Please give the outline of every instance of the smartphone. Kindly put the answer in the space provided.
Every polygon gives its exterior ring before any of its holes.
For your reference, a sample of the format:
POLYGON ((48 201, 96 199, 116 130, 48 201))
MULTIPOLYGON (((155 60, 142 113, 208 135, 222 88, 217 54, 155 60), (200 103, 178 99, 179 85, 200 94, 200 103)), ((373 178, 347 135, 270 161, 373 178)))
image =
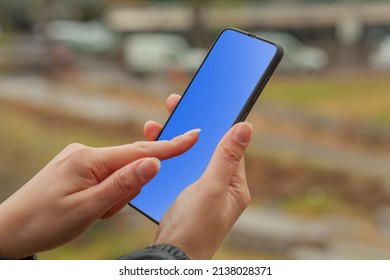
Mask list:
POLYGON ((150 182, 143 187, 141 193, 128 203, 155 222, 159 223, 165 212, 183 190, 201 177, 208 164, 219 141, 224 135, 235 123, 245 120, 249 112, 283 56, 283 50, 280 46, 251 34, 234 28, 227 28, 219 34, 203 62, 187 88, 176 108, 169 118, 157 140, 169 140, 192 129, 199 128, 201 129, 197 143, 189 150, 183 154, 173 158, 162 161, 160 171, 150 182))

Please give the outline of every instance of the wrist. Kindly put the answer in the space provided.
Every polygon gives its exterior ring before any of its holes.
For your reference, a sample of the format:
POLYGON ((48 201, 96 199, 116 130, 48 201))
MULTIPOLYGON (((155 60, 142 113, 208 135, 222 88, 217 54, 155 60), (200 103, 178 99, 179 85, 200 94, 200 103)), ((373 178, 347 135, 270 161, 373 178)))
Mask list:
POLYGON ((8 260, 16 259, 21 259, 27 257, 33 253, 23 252, 24 245, 17 241, 22 229, 16 228, 13 222, 13 216, 8 214, 5 210, 2 204, 0 204, 0 259, 10 259, 8 260))

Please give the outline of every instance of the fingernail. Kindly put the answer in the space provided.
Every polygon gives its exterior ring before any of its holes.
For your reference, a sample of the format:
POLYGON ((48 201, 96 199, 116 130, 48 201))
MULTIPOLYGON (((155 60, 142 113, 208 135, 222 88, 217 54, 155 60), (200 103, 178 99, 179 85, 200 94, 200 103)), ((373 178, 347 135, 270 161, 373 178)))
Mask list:
POLYGON ((200 134, 198 133, 202 130, 199 128, 195 128, 197 129, 193 129, 188 131, 181 136, 191 136, 195 134, 200 134))
POLYGON ((243 144, 248 144, 251 138, 252 131, 252 127, 250 123, 246 122, 245 122, 238 124, 234 132, 234 136, 236 140, 243 144))
POLYGON ((149 180, 154 177, 160 168, 161 167, 161 163, 159 159, 155 158, 148 158, 144 160, 138 165, 137 171, 138 175, 146 181, 149 180))

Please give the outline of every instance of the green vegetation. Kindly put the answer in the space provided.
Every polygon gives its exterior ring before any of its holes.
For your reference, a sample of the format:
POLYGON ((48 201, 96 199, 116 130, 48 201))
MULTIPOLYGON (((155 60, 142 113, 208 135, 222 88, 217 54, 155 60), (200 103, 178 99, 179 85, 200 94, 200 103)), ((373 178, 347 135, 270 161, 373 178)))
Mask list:
POLYGON ((331 117, 344 119, 348 120, 363 121, 381 125, 390 123, 390 102, 389 93, 390 83, 388 74, 369 75, 359 74, 353 75, 329 76, 325 75, 308 77, 307 76, 285 77, 276 76, 270 83, 262 97, 262 101, 269 101, 302 108, 306 111, 331 117))
POLYGON ((316 215, 328 215, 334 213, 341 213, 345 214, 350 213, 356 213, 356 209, 348 205, 337 195, 329 194, 322 189, 314 186, 311 190, 303 194, 285 198, 280 201, 282 207, 286 212, 294 214, 309 216, 316 215))

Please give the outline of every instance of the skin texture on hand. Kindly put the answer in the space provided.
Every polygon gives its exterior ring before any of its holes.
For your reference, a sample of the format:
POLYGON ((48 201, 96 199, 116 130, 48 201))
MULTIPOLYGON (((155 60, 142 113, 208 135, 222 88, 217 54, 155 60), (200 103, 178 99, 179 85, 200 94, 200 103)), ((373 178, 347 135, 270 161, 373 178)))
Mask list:
POLYGON ((192 259, 210 259, 214 254, 225 237, 238 218, 248 205, 250 201, 250 196, 246 181, 243 154, 251 137, 252 127, 247 123, 240 123, 233 127, 220 142, 207 169, 200 179, 185 189, 167 211, 160 224, 154 244, 170 244, 180 248, 192 259))
POLYGON ((160 167, 160 161, 180 154, 188 150, 199 139, 196 132, 192 131, 168 141, 149 142, 145 141, 116 147, 98 148, 87 147, 80 144, 71 144, 60 153, 42 169, 39 173, 8 199, 0 205, 0 255, 10 259, 18 259, 42 251, 57 247, 75 238, 85 230, 97 219, 110 217, 121 209, 134 197, 139 193, 142 186, 155 176, 160 167))
MULTIPOLYGON (((226 134, 220 142, 203 176, 196 182, 185 189, 166 212, 159 226, 154 244, 169 244, 180 248, 192 259, 210 259, 214 254, 225 237, 238 218, 248 205, 250 201, 250 194, 247 186, 243 154, 250 141, 252 133, 252 126, 248 123, 238 123, 226 134)), ((147 122, 144 128, 144 134, 149 141, 155 139, 161 131, 161 125, 154 122, 147 122)), ((173 111, 180 98, 178 95, 171 95, 168 99, 166 104, 169 112, 173 111)))

